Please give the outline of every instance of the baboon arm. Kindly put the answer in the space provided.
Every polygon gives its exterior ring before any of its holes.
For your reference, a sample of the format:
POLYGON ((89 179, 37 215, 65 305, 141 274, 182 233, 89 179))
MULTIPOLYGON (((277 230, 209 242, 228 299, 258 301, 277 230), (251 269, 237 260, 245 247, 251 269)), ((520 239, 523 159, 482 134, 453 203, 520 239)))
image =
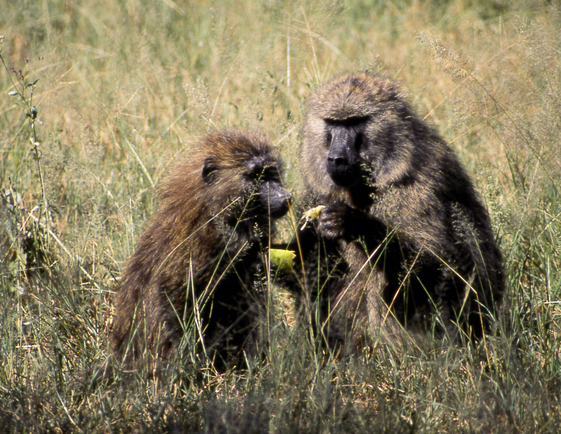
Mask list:
POLYGON ((380 221, 364 212, 355 208, 352 208, 342 202, 338 202, 324 208, 320 213, 318 227, 320 233, 324 238, 334 240, 343 240, 349 242, 359 242, 365 245, 368 251, 372 251, 376 248, 391 236, 392 230, 380 221))

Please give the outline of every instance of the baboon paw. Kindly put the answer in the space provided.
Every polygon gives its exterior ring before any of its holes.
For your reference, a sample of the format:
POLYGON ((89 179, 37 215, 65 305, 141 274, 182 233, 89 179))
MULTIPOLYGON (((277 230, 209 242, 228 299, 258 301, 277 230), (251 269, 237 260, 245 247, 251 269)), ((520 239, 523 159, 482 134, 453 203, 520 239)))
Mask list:
POLYGON ((345 225, 346 217, 349 207, 343 203, 337 203, 328 206, 321 210, 319 217, 319 233, 325 238, 334 240, 342 238, 345 236, 345 225))

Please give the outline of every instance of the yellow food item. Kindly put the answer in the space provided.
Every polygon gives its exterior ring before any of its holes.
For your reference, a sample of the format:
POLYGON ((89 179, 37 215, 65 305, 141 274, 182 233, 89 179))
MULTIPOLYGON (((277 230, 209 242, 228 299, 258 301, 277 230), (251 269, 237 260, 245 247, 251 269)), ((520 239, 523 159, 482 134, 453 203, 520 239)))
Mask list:
POLYGON ((269 249, 270 262, 277 268, 279 272, 285 273, 289 272, 293 269, 294 261, 296 254, 291 250, 273 249, 269 249))

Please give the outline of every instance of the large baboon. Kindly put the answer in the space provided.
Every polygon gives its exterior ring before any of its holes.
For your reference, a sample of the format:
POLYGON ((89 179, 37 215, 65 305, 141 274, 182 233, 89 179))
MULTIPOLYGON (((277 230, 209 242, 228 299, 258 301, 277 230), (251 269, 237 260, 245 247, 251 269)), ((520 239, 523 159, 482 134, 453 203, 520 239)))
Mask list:
POLYGON ((333 346, 343 343, 348 351, 364 343, 364 337, 379 337, 395 341, 410 335, 402 330, 427 330, 429 326, 438 335, 447 334, 456 341, 462 336, 481 336, 504 290, 501 253, 495 243, 489 217, 470 180, 457 158, 437 132, 418 118, 393 81, 365 73, 347 73, 320 87, 310 98, 302 132, 302 163, 307 194, 304 202, 307 208, 323 205, 317 221, 300 230, 297 249, 301 254, 300 272, 305 274, 298 286, 301 306, 319 306, 315 320, 322 324, 324 335, 333 346))
POLYGON ((161 203, 152 223, 143 233, 136 250, 127 265, 117 297, 112 343, 117 354, 129 361, 145 349, 150 355, 167 359, 177 347, 186 329, 191 329, 200 339, 201 348, 220 366, 231 366, 256 351, 257 331, 262 310, 262 296, 258 282, 264 271, 263 256, 271 234, 273 221, 287 212, 292 195, 282 187, 280 161, 269 142, 261 134, 245 131, 223 130, 207 135, 181 164, 176 166, 160 187, 161 203))

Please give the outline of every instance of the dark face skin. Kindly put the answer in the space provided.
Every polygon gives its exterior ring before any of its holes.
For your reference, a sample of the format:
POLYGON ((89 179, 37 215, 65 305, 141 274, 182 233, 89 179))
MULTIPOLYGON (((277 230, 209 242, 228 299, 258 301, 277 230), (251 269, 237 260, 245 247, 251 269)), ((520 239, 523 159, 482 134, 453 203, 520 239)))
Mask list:
POLYGON ((363 129, 366 119, 361 117, 355 117, 342 120, 337 120, 325 119, 326 127, 326 145, 330 147, 326 161, 326 170, 335 184, 341 187, 351 187, 360 181, 360 168, 361 160, 360 153, 366 144, 363 129))
POLYGON ((289 191, 283 188, 281 183, 279 171, 275 165, 264 164, 264 165, 259 164, 252 171, 250 176, 259 184, 258 192, 260 207, 263 214, 268 215, 273 218, 279 218, 285 215, 288 211, 291 200, 291 195, 289 191))
POLYGON ((264 210, 268 210, 269 215, 274 218, 279 218, 285 215, 288 211, 291 200, 291 194, 280 185, 280 183, 274 182, 264 182, 259 189, 259 195, 261 206, 264 210))
MULTIPOLYGON (((282 186, 279 170, 276 161, 271 159, 259 156, 255 156, 245 162, 245 173, 244 177, 248 187, 246 191, 251 191, 256 192, 256 201, 253 202, 251 215, 260 216, 267 216, 273 218, 279 218, 285 215, 288 211, 291 201, 291 193, 282 186)), ((217 170, 212 157, 208 157, 205 161, 202 174, 204 180, 208 183, 214 182, 217 170)))

